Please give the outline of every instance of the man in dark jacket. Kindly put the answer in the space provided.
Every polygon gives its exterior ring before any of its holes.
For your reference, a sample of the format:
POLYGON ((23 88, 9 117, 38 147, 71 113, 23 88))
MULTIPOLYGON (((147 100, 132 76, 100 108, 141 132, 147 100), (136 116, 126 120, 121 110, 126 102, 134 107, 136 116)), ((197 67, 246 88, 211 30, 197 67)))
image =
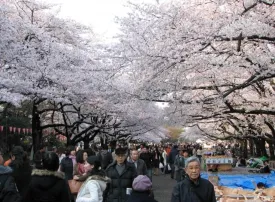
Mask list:
POLYGON ((171 202, 194 202, 192 201, 201 202, 216 202, 216 199, 213 185, 207 180, 205 179, 200 178, 200 162, 198 158, 196 157, 191 157, 186 160, 185 168, 186 174, 186 175, 185 179, 176 185, 173 190, 171 202))
POLYGON ((151 180, 152 182, 152 172, 153 160, 153 156, 152 156, 150 152, 149 154, 148 147, 148 146, 147 146, 143 148, 140 154, 140 159, 141 159, 145 162, 147 170, 147 175, 151 180))
POLYGON ((175 158, 178 154, 178 146, 176 145, 174 145, 168 157, 167 161, 169 164, 171 168, 171 178, 174 179, 175 165, 174 167, 175 158))
POLYGON ((108 149, 107 146, 103 145, 102 144, 102 148, 99 148, 99 150, 98 157, 101 163, 101 167, 104 171, 108 166, 108 165, 112 163, 113 162, 113 158, 111 153, 107 151, 109 150, 108 149))
POLYGON ((132 187, 133 179, 137 176, 135 167, 130 162, 129 164, 126 160, 127 156, 126 155, 126 149, 122 148, 117 148, 115 151, 115 162, 114 162, 108 166, 105 172, 106 172, 107 177, 111 178, 111 182, 108 186, 106 190, 107 194, 105 195, 107 200, 107 202, 124 202, 126 201, 128 197, 126 194, 126 189, 132 187))
POLYGON ((139 155, 137 150, 131 150, 131 152, 129 153, 131 153, 130 157, 131 157, 129 161, 130 163, 134 163, 132 164, 136 167, 137 173, 137 175, 147 175, 147 168, 145 162, 141 159, 139 159, 139 155))
POLYGON ((14 179, 12 176, 12 169, 9 167, 2 166, 4 162, 1 154, 0 155, 0 201, 3 202, 20 202, 21 200, 21 198, 16 186, 14 179))
POLYGON ((179 149, 179 153, 176 157, 174 162, 175 172, 175 180, 178 182, 182 181, 184 179, 185 175, 185 162, 188 158, 188 151, 185 149, 181 148, 179 149))

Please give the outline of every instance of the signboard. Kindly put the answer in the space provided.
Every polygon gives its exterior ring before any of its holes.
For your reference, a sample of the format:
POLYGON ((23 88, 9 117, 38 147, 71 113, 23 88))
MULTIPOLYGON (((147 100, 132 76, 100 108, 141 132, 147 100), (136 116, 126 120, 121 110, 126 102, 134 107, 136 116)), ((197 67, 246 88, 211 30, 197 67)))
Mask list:
POLYGON ((233 162, 233 158, 218 158, 212 157, 214 158, 206 158, 206 164, 232 164, 233 162))

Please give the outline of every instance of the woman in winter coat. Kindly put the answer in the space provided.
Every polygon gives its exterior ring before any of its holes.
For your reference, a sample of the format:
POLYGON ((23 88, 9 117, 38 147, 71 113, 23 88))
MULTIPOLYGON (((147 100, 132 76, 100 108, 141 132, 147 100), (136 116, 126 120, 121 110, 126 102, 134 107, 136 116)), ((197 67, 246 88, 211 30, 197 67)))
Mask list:
POLYGON ((12 161, 9 166, 13 169, 12 175, 14 179, 18 190, 21 196, 24 197, 26 193, 28 185, 29 185, 31 179, 31 175, 32 169, 30 165, 30 163, 27 156, 27 152, 26 154, 21 146, 15 146, 12 150, 11 154, 12 158, 12 161))
POLYGON ((153 196, 152 189, 152 183, 150 179, 145 175, 138 175, 134 180, 132 186, 133 190, 130 196, 127 201, 128 202, 157 202, 156 199, 155 201, 153 196))
POLYGON ((46 152, 43 156, 42 161, 43 169, 37 169, 33 170, 31 180, 26 196, 23 198, 23 202, 42 202, 40 201, 47 202, 70 202, 70 195, 68 183, 65 179, 64 173, 57 171, 59 167, 59 158, 57 154, 53 152, 46 152))
POLYGON ((78 193, 76 200, 76 202, 103 202, 103 193, 107 187, 107 183, 110 182, 110 178, 106 177, 105 173, 100 169, 101 163, 97 156, 89 156, 87 160, 87 165, 86 163, 85 168, 88 172, 88 176, 89 176, 82 186, 81 187, 78 193))

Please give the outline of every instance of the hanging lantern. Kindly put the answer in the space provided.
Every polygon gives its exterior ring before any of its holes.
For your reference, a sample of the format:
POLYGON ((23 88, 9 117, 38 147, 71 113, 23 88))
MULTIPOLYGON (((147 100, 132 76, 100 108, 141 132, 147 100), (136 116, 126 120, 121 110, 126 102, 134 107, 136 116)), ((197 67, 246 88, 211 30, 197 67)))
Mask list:
POLYGON ((12 132, 13 131, 13 127, 9 127, 9 132, 12 132))
POLYGON ((20 134, 21 130, 21 128, 17 128, 18 134, 20 134))
POLYGON ((24 127, 22 130, 25 135, 26 130, 24 127))
POLYGON ((17 128, 15 127, 13 127, 13 132, 16 133, 17 128))
POLYGON ((4 127, 5 126, 0 126, 0 132, 2 132, 4 127))

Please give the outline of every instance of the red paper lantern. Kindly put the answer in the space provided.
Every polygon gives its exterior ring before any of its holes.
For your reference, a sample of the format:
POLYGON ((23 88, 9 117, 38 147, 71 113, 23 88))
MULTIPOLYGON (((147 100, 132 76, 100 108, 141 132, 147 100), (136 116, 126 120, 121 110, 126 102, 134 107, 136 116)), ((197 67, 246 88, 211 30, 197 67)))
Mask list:
POLYGON ((2 132, 4 127, 5 126, 0 126, 0 131, 2 132))
POLYGON ((13 127, 9 127, 9 132, 12 132, 13 131, 13 127))

